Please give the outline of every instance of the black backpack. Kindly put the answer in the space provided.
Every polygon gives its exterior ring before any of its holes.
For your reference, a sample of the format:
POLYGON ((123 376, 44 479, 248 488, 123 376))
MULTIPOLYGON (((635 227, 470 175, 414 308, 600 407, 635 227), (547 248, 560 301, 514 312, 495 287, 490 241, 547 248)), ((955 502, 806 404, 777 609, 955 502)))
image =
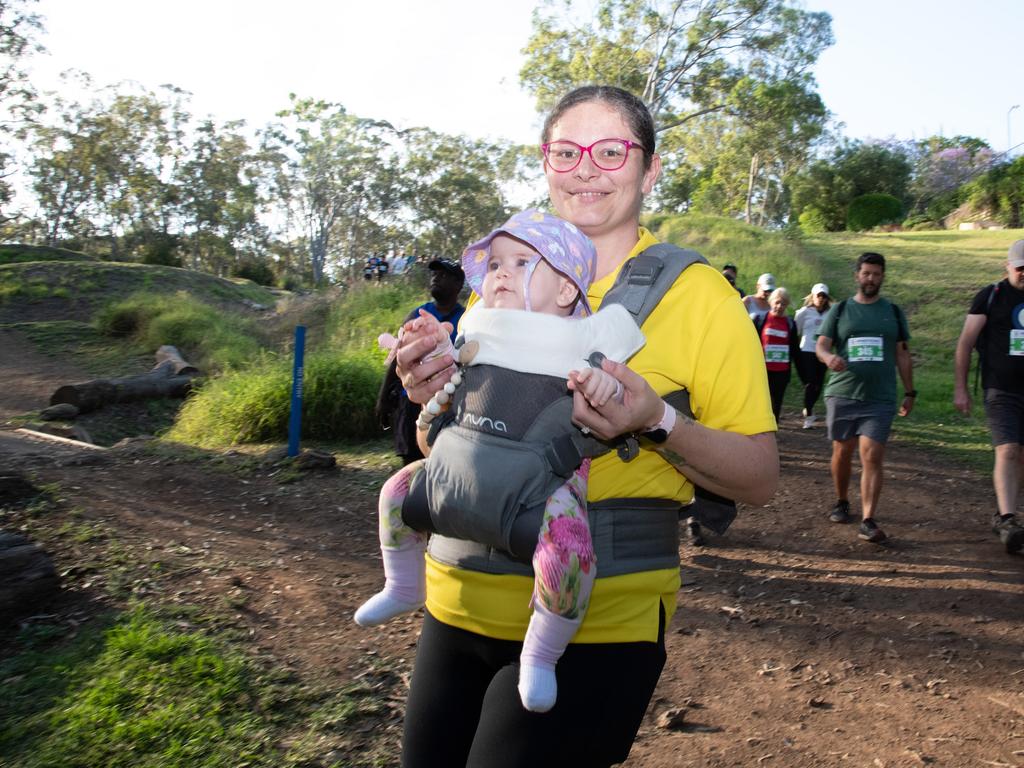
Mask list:
POLYGON ((984 363, 985 347, 987 343, 988 327, 988 319, 991 313, 991 309, 998 294, 1002 280, 988 285, 989 291, 985 307, 986 324, 982 329, 977 338, 974 347, 977 352, 977 361, 974 372, 974 391, 977 395, 980 380, 982 367, 984 363))

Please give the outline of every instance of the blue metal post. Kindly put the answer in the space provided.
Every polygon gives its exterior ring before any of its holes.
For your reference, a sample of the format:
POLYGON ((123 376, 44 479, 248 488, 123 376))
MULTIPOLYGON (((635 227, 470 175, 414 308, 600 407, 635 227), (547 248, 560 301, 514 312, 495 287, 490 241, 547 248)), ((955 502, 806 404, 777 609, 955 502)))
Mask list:
POLYGON ((304 360, 305 326, 299 325, 295 327, 293 382, 292 387, 288 447, 287 456, 292 457, 298 456, 301 432, 303 386, 304 376, 304 360))

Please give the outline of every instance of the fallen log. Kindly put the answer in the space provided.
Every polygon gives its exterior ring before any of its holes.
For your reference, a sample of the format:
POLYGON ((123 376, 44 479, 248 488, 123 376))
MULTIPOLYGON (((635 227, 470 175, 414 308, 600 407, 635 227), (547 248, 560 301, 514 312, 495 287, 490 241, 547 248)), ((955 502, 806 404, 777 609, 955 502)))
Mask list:
POLYGON ((156 364, 149 372, 136 376, 111 379, 101 379, 59 387, 50 398, 50 405, 67 404, 75 406, 79 413, 87 413, 109 404, 151 399, 184 397, 191 390, 192 380, 200 373, 197 368, 183 359, 175 347, 166 345, 157 349, 156 364))

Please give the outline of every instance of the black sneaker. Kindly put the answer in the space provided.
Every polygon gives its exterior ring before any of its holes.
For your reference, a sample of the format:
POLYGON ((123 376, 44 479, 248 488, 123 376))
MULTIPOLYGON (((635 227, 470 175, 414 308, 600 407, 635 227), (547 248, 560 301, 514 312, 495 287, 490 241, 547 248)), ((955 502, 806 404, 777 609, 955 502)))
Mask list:
POLYGON ((848 500, 842 499, 837 501, 833 508, 830 510, 828 518, 831 522, 838 523, 848 523, 850 520, 850 506, 848 500))
POLYGON ((859 527, 858 537, 863 540, 872 543, 880 543, 886 539, 886 534, 877 525, 873 519, 869 518, 862 521, 859 527))
POLYGON ((1001 517, 998 512, 993 515, 992 524, 993 532, 997 534, 1000 540, 1005 546, 1008 553, 1012 554, 1024 549, 1024 528, 1017 523, 1015 516, 1011 515, 1005 518, 1001 517))
POLYGON ((701 525, 693 519, 686 523, 686 539, 691 546, 700 547, 705 546, 706 542, 702 534, 701 525))

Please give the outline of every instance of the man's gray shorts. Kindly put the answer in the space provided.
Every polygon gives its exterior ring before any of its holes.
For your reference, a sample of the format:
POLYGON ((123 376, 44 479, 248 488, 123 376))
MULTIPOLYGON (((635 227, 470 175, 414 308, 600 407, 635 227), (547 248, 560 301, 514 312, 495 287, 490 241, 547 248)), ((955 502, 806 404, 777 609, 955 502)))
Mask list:
POLYGON ((887 442, 893 420, 896 413, 896 406, 891 404, 867 402, 837 397, 825 397, 826 419, 829 438, 834 441, 845 441, 858 436, 864 436, 883 444, 887 442))
POLYGON ((984 390, 984 402, 988 426, 991 433, 993 446, 1014 443, 1024 445, 1024 395, 990 388, 984 390))

